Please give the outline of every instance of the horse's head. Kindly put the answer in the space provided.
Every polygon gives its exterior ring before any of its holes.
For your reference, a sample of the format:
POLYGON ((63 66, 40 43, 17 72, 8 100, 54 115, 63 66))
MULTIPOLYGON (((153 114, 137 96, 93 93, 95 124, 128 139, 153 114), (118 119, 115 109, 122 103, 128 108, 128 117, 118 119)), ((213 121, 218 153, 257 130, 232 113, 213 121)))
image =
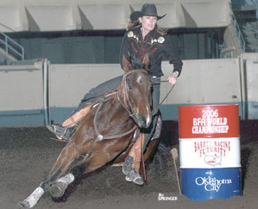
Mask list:
POLYGON ((150 78, 148 72, 147 73, 149 62, 149 57, 146 56, 143 61, 146 70, 142 69, 137 69, 139 70, 134 69, 125 57, 123 57, 123 63, 124 75, 120 90, 121 96, 123 99, 123 104, 126 108, 130 115, 136 123, 140 128, 146 128, 150 125, 152 118, 150 105, 151 99, 151 87, 150 78))

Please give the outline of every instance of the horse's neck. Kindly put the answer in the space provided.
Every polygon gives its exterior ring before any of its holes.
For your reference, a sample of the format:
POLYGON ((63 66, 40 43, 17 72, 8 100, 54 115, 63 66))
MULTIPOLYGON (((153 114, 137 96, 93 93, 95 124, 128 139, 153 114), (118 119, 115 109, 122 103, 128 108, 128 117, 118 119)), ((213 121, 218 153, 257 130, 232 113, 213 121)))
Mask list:
POLYGON ((123 92, 124 91, 121 87, 121 84, 116 91, 109 93, 104 97, 98 101, 96 103, 97 106, 102 105, 100 106, 104 106, 100 109, 104 109, 109 111, 109 114, 111 114, 111 112, 114 112, 115 115, 117 111, 125 110, 124 109, 124 107, 122 103, 123 102, 126 100, 125 95, 123 92))
MULTIPOLYGON (((120 130, 127 130, 135 126, 135 123, 130 116, 128 112, 119 99, 118 100, 117 94, 112 96, 114 98, 107 99, 109 100, 104 100, 101 108, 96 112, 97 116, 97 118, 101 119, 101 121, 105 121, 109 123, 110 126, 119 127, 122 129, 120 130)), ((106 125, 103 127, 100 125, 99 128, 102 128, 104 128, 106 125)))
POLYGON ((123 83, 121 83, 117 90, 115 95, 111 95, 115 97, 110 102, 111 105, 112 103, 112 108, 109 109, 112 110, 113 110, 115 114, 123 115, 123 117, 127 117, 126 116, 131 120, 130 116, 129 115, 130 113, 128 112, 129 108, 127 103, 127 99, 126 94, 123 83))

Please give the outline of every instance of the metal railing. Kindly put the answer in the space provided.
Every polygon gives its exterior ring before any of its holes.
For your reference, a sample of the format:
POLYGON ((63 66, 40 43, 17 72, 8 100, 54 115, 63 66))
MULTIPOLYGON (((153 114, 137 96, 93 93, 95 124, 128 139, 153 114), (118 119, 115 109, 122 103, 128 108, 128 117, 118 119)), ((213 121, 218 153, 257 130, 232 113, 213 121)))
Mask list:
POLYGON ((246 46, 245 41, 243 37, 242 33, 240 29, 235 16, 231 8, 231 15, 232 21, 234 28, 234 35, 238 38, 239 42, 239 45, 244 52, 246 51, 246 46))
POLYGON ((12 56, 18 60, 24 60, 25 56, 24 52, 24 48, 19 44, 12 39, 6 35, 4 33, 0 32, 0 48, 2 48, 7 54, 12 56))
POLYGON ((255 5, 256 11, 256 17, 258 20, 258 0, 248 0, 250 1, 246 1, 248 5, 255 5))

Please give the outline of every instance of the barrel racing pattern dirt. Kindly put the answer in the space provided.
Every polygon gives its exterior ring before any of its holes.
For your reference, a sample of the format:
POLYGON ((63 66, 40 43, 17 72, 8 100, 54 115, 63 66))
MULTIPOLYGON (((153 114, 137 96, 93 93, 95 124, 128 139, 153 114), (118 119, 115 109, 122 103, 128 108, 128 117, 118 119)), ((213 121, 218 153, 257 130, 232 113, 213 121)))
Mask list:
POLYGON ((184 194, 191 199, 196 200, 205 200, 215 198, 227 198, 234 195, 241 195, 241 168, 239 125, 238 105, 233 105, 199 105, 183 106, 179 107, 179 147, 180 161, 182 192, 184 194))

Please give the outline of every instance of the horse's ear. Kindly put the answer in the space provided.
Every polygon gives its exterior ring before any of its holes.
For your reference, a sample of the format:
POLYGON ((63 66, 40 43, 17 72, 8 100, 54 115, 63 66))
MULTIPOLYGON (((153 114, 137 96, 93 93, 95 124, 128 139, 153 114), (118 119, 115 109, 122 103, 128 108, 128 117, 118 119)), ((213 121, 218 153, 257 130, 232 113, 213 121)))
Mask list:
POLYGON ((142 62, 142 63, 144 66, 144 68, 145 70, 149 70, 149 62, 150 62, 148 54, 147 56, 146 54, 142 62))
POLYGON ((123 57, 122 62, 124 73, 126 73, 133 69, 130 63, 126 58, 124 54, 123 57))

